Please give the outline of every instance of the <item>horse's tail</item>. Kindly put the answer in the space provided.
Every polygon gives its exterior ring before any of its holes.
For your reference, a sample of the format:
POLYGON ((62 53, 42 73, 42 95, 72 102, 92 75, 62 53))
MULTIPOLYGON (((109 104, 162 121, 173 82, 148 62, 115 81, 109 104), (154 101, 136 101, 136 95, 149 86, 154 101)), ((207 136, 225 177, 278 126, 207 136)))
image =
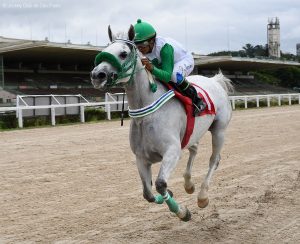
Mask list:
POLYGON ((234 87, 231 80, 226 77, 222 74, 221 70, 219 70, 219 73, 214 77, 216 80, 222 87, 226 92, 227 94, 231 94, 234 93, 234 87))

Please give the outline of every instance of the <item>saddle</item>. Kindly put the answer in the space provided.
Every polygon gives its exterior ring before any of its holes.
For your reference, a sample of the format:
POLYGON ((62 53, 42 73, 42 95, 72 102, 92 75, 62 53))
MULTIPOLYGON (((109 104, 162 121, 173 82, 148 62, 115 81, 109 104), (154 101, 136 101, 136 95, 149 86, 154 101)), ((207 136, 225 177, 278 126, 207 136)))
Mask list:
MULTIPOLYGON (((187 118, 187 124, 185 134, 181 143, 181 147, 183 150, 188 143, 191 136, 193 132, 195 121, 195 117, 193 116, 193 112, 194 110, 191 98, 187 97, 183 95, 178 91, 177 91, 175 87, 168 83, 167 85, 168 89, 173 90, 174 90, 175 94, 175 96, 183 105, 185 109, 187 118)), ((197 117, 199 116, 208 115, 208 114, 212 115, 216 114, 215 107, 210 97, 206 91, 198 85, 194 83, 190 83, 196 88, 198 94, 203 100, 207 105, 206 109, 200 113, 197 117)))

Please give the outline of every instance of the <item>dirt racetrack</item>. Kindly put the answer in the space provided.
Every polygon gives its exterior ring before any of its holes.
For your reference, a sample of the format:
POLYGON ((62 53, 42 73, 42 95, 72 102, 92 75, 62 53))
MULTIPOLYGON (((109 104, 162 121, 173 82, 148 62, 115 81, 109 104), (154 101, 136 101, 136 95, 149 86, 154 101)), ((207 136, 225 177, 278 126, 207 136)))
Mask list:
MULTIPOLYGON (((207 171, 211 149, 210 134, 206 134, 201 142, 194 166, 193 176, 197 191, 191 195, 186 194, 183 187, 183 174, 188 155, 185 151, 169 182, 169 186, 178 202, 187 206, 192 211, 192 220, 186 223, 182 222, 169 211, 166 205, 150 204, 143 199, 141 184, 134 161, 134 156, 130 151, 128 137, 129 119, 122 128, 119 121, 77 125, 9 131, 0 133, 0 243, 157 243, 300 243, 300 105, 235 111, 229 127, 220 165, 214 176, 209 190, 210 203, 206 209, 197 208, 197 194, 202 180, 207 171)), ((155 165, 153 177, 157 175, 159 165, 155 165)))

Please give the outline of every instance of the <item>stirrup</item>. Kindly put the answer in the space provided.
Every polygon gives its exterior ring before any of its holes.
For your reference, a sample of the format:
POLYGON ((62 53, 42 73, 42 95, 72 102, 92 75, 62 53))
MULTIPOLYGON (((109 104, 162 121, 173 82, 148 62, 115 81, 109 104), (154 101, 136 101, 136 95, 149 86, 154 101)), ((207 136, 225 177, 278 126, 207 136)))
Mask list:
POLYGON ((193 104, 194 108, 193 115, 195 117, 201 113, 206 109, 206 104, 203 102, 199 108, 194 102, 193 104))

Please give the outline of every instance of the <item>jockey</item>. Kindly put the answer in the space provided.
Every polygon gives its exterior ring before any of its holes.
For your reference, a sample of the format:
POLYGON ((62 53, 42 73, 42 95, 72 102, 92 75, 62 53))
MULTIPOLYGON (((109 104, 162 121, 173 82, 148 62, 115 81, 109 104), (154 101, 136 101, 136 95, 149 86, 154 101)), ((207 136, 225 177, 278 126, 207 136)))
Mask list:
POLYGON ((167 83, 171 80, 182 94, 190 98, 194 106, 194 116, 195 116, 202 112, 206 107, 206 105, 198 95, 196 89, 184 78, 189 75, 193 71, 194 65, 194 60, 192 55, 183 48, 181 44, 170 38, 167 38, 156 36, 156 30, 148 23, 138 19, 136 24, 134 25, 135 35, 134 41, 139 51, 146 57, 141 59, 143 64, 147 70, 148 70, 158 79, 167 83))

